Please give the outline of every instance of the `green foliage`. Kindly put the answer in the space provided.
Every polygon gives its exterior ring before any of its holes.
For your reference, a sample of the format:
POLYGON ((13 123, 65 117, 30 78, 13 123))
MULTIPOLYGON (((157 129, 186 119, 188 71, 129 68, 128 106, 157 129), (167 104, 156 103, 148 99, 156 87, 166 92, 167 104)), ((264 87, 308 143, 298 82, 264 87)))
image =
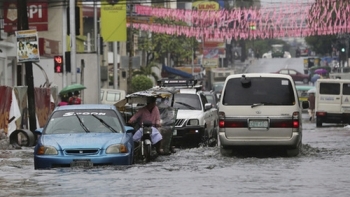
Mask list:
POLYGON ((315 36, 305 37, 305 40, 309 47, 310 45, 311 49, 311 50, 316 52, 316 54, 324 55, 329 54, 332 52, 332 44, 336 42, 337 38, 336 39, 336 35, 327 35, 323 36, 315 36))
MULTIPOLYGON (((195 38, 188 38, 185 36, 179 36, 164 34, 152 33, 152 36, 150 37, 147 36, 142 38, 142 39, 139 43, 138 49, 146 51, 148 54, 152 54, 153 58, 149 62, 154 60, 158 62, 169 55, 167 54, 170 53, 171 57, 175 64, 175 65, 180 64, 191 58, 192 53, 192 49, 198 50, 199 44, 195 38)), ((155 21, 156 23, 163 24, 178 26, 189 26, 184 22, 165 19, 156 18, 155 21)))
POLYGON ((133 76, 141 75, 148 76, 152 76, 156 82, 157 80, 158 82, 159 78, 152 70, 153 67, 159 68, 155 62, 153 62, 149 63, 149 64, 145 66, 141 66, 140 69, 141 70, 134 70, 133 72, 133 76))
POLYGON ((131 85, 133 92, 136 92, 145 90, 149 89, 153 87, 153 83, 151 79, 144 75, 139 75, 132 78, 131 85))

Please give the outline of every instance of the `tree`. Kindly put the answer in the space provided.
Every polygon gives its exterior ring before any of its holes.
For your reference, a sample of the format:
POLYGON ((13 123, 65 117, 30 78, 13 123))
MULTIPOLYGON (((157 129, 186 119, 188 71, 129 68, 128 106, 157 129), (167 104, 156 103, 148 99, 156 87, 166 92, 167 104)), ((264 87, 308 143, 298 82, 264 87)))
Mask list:
MULTIPOLYGON (((199 44, 195 38, 188 38, 184 36, 177 36, 165 34, 152 33, 152 35, 150 38, 148 35, 142 38, 141 42, 139 42, 139 46, 140 50, 144 50, 147 54, 146 65, 150 63, 156 61, 165 64, 164 59, 170 54, 171 59, 173 60, 175 65, 180 65, 178 64, 184 63, 190 59, 191 59, 193 49, 196 50, 199 44)), ((154 21, 159 24, 164 24, 178 26, 189 26, 185 22, 165 19, 156 18, 154 21)))
POLYGON ((335 35, 326 35, 324 36, 313 36, 305 37, 305 41, 311 48, 311 50, 316 52, 316 54, 324 55, 331 54, 332 52, 332 47, 337 41, 337 36, 335 35))
POLYGON ((153 83, 151 79, 144 75, 139 75, 137 76, 132 78, 131 85, 133 92, 136 92, 145 90, 149 89, 153 87, 153 83))
POLYGON ((157 75, 152 70, 153 67, 159 68, 157 64, 154 62, 153 62, 149 63, 149 64, 145 66, 141 66, 140 69, 141 70, 134 70, 133 72, 133 76, 143 75, 149 77, 147 76, 152 76, 156 82, 157 81, 159 80, 159 79, 157 75))

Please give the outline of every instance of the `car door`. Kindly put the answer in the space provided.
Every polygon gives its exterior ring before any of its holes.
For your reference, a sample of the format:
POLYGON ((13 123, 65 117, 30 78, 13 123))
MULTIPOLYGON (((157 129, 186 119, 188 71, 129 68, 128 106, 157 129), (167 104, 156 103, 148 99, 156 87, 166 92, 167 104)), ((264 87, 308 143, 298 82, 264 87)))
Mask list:
POLYGON ((208 110, 205 110, 205 105, 206 103, 210 103, 211 104, 206 98, 203 94, 200 94, 201 100, 203 106, 204 112, 204 116, 208 131, 212 131, 214 129, 215 123, 215 118, 216 108, 212 108, 208 110))
POLYGON ((298 76, 296 71, 294 70, 289 70, 289 74, 293 79, 295 81, 300 81, 300 76, 298 76))

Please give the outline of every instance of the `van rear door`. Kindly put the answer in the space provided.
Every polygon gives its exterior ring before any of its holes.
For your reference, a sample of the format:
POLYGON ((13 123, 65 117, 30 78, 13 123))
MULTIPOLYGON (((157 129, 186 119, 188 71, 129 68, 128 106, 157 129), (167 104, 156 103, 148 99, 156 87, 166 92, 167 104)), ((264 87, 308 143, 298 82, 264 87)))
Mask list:
POLYGON ((342 101, 341 90, 341 83, 337 82, 320 82, 319 84, 317 96, 317 102, 316 100, 317 105, 316 110, 319 111, 325 111, 329 113, 341 113, 341 105, 342 101))

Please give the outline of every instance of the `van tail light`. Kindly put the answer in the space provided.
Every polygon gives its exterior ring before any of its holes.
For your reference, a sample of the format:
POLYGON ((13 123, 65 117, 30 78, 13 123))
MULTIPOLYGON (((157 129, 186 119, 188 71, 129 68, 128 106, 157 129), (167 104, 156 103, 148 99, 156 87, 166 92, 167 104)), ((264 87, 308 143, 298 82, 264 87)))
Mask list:
POLYGON ((299 112, 294 112, 292 118, 293 124, 292 122, 292 127, 298 129, 300 125, 299 119, 300 120, 299 116, 300 116, 299 112))
POLYGON ((221 111, 219 113, 219 128, 225 128, 225 113, 221 111))

